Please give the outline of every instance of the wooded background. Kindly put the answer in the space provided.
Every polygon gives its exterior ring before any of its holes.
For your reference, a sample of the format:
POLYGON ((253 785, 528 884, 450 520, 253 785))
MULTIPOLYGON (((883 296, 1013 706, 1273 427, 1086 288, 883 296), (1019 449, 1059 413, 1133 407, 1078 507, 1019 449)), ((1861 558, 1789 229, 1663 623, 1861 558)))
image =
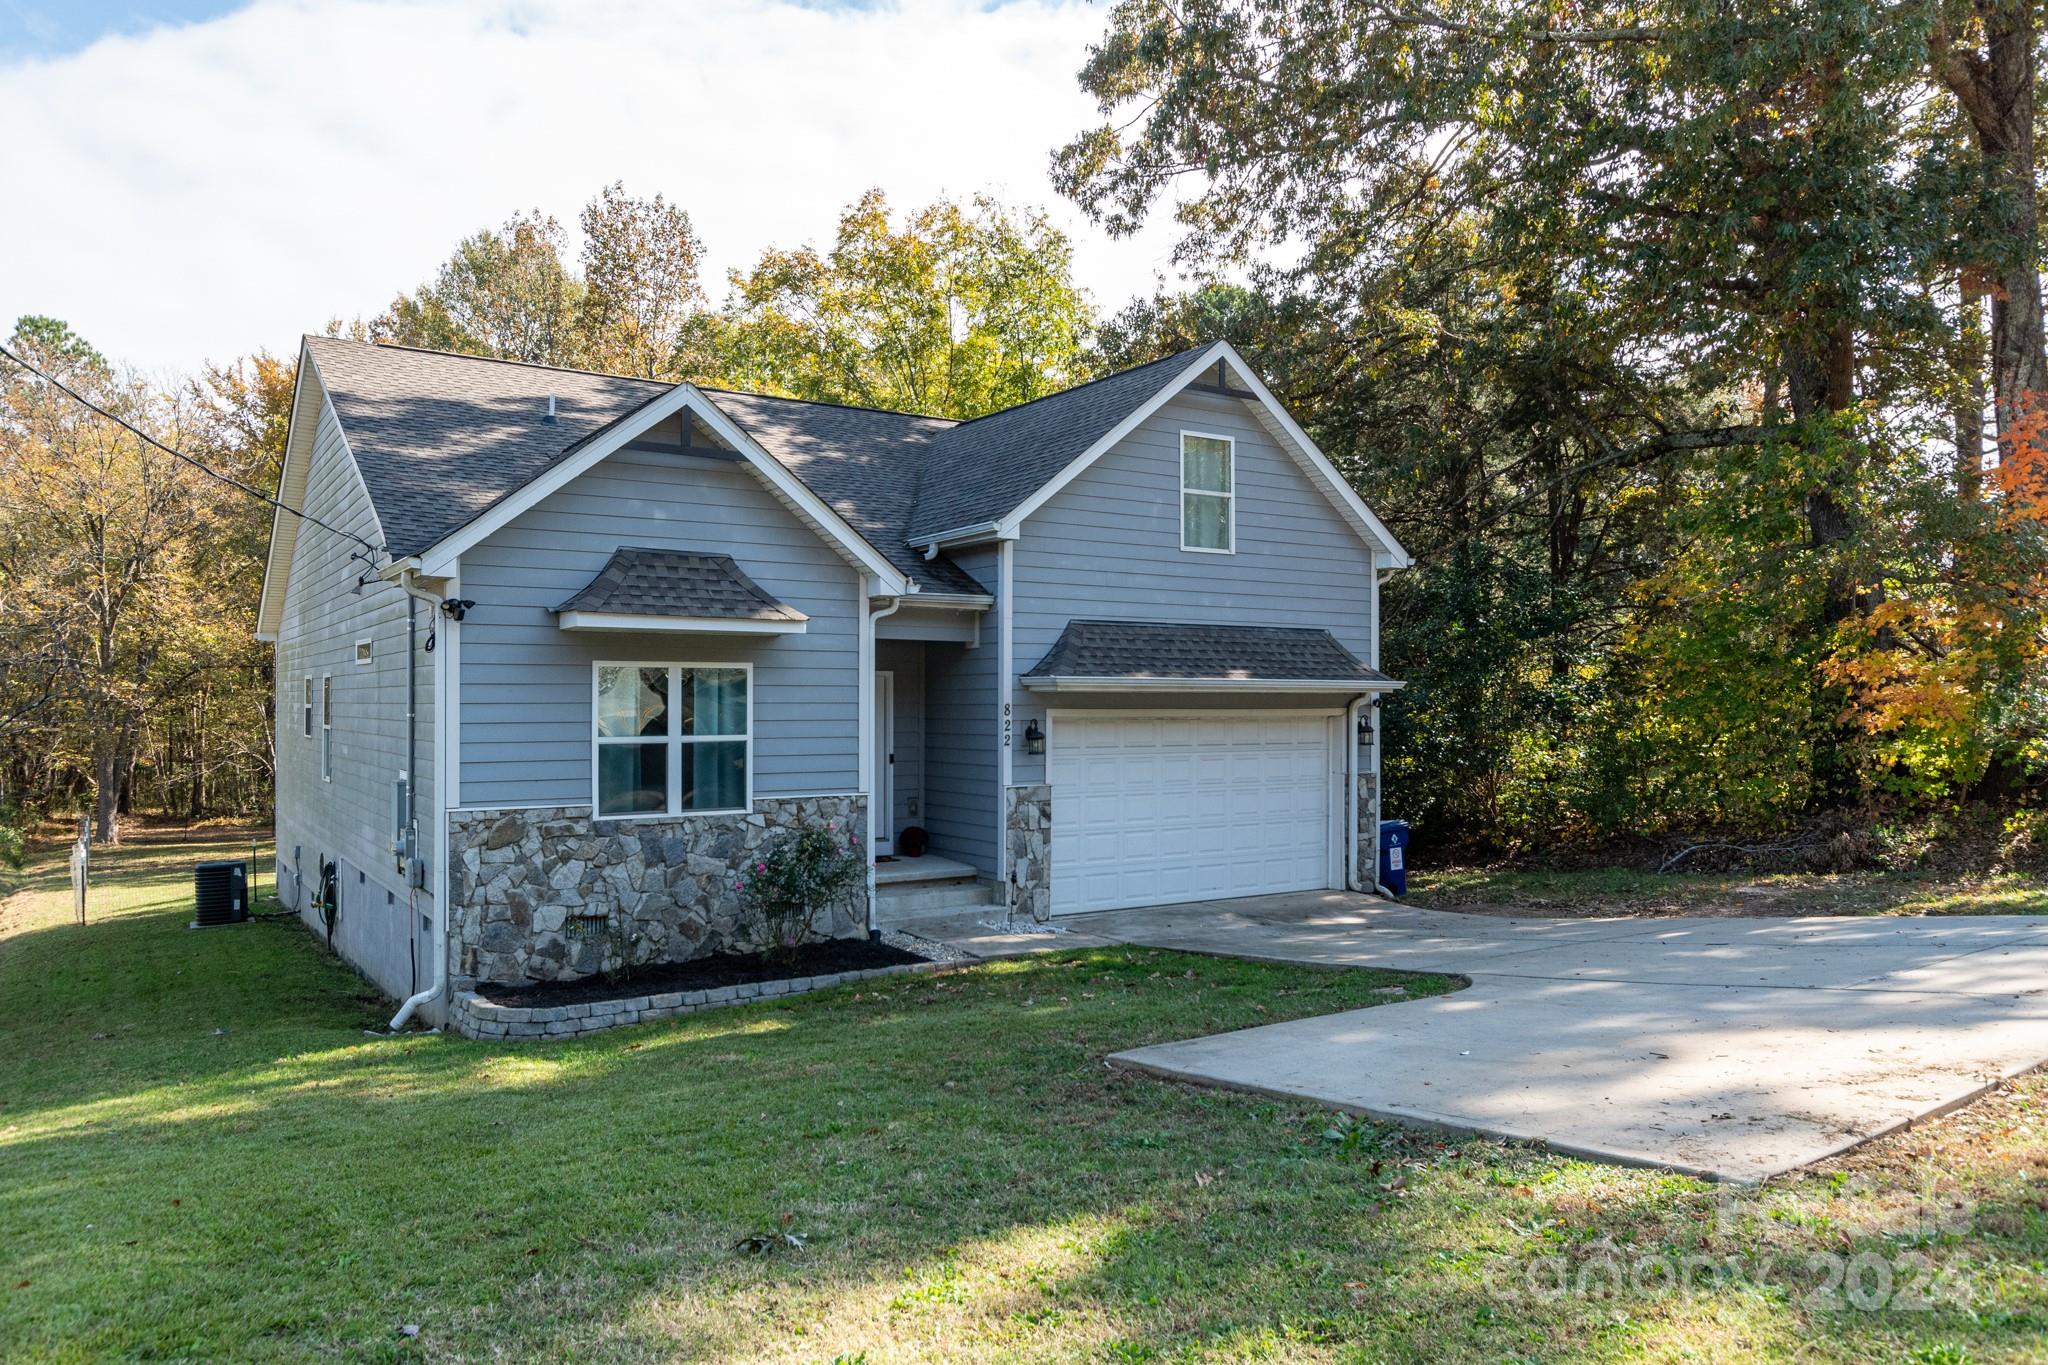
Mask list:
MULTIPOLYGON (((1981 809, 2026 828, 2048 782, 2048 457, 2035 141, 2040 4, 1990 0, 1509 4, 1135 0, 1114 8, 1080 78, 1104 116, 1053 154, 1056 186, 1113 233, 1168 203, 1185 230, 1179 259, 1203 285, 1101 309, 1072 284, 1070 243, 1037 211, 979 199, 895 212, 879 190, 847 209, 831 243, 768 251, 709 298, 686 206, 606 187, 583 209, 576 234, 537 210, 462 240, 439 270, 376 316, 325 329, 369 339, 943 415, 970 417, 1207 339, 1235 342, 1421 563, 1386 586, 1385 667, 1410 685, 1385 708, 1387 811, 1416 821, 1424 849, 1480 857, 1702 829, 1760 835, 1899 812, 1981 809)), ((7 366, 0 434, 0 799, 19 812, 156 811, 191 818, 266 813, 270 780, 268 651, 250 637, 271 514, 7 366)), ((22 318, 13 348, 167 442, 260 487, 275 487, 291 395, 292 359, 260 352, 168 385, 130 374, 51 318, 22 318)))

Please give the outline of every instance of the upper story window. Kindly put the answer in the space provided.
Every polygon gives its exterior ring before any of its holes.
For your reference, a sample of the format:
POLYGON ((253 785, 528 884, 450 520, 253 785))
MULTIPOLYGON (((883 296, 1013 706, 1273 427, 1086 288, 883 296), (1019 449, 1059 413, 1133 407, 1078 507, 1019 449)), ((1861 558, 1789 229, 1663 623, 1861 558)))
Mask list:
POLYGON ((304 678, 302 724, 304 738, 312 738, 314 731, 314 680, 310 675, 304 678))
POLYGON ((1219 553, 1234 553, 1234 441, 1229 437, 1186 431, 1181 433, 1182 550, 1219 553))
POLYGON ((594 701, 594 805, 599 818, 750 810, 751 726, 750 667, 743 665, 600 664, 596 666, 594 701))

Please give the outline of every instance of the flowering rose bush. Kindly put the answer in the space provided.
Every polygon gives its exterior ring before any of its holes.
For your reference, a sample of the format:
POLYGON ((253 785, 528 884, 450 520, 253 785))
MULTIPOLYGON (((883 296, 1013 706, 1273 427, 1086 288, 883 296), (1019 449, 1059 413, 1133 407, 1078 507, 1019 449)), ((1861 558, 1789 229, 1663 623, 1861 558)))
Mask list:
POLYGON ((832 822, 821 828, 786 831, 771 837, 735 883, 750 917, 760 922, 762 939, 769 955, 788 955, 815 938, 819 917, 865 884, 866 862, 859 837, 841 833, 832 822))

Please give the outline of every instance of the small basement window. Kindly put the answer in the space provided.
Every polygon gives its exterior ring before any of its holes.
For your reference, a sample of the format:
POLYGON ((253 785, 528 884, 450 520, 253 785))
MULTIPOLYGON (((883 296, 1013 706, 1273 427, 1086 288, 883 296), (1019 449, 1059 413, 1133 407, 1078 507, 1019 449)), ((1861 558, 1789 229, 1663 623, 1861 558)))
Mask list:
POLYGON ((1189 552, 1234 553, 1234 441, 1230 437, 1185 431, 1181 433, 1182 535, 1181 548, 1189 552))
POLYGON ((594 806, 599 818, 681 814, 745 812, 751 808, 751 668, 745 665, 598 664, 594 671, 594 806))

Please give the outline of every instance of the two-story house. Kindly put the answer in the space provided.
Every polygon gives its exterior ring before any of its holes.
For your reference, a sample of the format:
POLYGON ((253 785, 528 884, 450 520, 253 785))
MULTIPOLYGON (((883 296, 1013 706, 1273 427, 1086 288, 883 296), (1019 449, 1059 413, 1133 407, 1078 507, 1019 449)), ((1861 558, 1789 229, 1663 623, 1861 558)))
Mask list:
POLYGON ((630 925, 639 956, 681 958, 725 948, 738 937, 736 875, 774 830, 824 822, 863 836, 878 859, 854 928, 944 910, 1034 916, 1373 883, 1378 815, 1372 705, 1395 683, 1378 672, 1378 584, 1407 554, 1230 345, 1214 343, 972 421, 959 422, 323 338, 305 339, 259 626, 276 651, 280 891, 372 979, 428 1018, 439 1018, 449 981, 520 983, 579 975, 576 923, 607 916, 630 925), (327 869, 333 924, 313 911, 327 869))

